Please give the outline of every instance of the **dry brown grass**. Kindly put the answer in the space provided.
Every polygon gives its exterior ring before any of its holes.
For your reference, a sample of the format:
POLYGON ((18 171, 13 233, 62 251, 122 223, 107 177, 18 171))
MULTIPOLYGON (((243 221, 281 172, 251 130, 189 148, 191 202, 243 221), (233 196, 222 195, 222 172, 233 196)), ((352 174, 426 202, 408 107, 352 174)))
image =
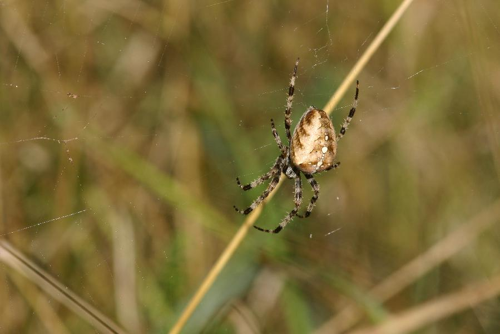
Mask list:
POLYGON ((0 333, 87 333, 104 324, 118 332, 167 332, 181 319, 185 333, 210 332, 338 332, 383 328, 430 333, 497 333, 499 313, 495 284, 479 283, 498 276, 498 199, 500 195, 500 123, 499 6, 494 1, 415 1, 385 40, 379 32, 402 1, 321 1, 317 2, 257 1, 137 1, 17 1, 0 2, 0 239, 0 333), (301 58, 293 115, 294 123, 309 105, 325 106, 339 125, 351 103, 354 79, 361 80, 360 104, 350 131, 339 147, 340 170, 317 176, 322 192, 312 217, 295 221, 277 236, 249 230, 258 216, 258 226, 275 227, 291 204, 290 185, 284 182, 264 209, 244 220, 231 207, 249 203, 259 191, 241 192, 234 182, 236 175, 246 182, 267 170, 277 154, 268 124, 273 117, 282 133, 283 108, 290 71, 297 56, 301 58), (429 321, 424 319, 436 304, 444 309, 429 321))

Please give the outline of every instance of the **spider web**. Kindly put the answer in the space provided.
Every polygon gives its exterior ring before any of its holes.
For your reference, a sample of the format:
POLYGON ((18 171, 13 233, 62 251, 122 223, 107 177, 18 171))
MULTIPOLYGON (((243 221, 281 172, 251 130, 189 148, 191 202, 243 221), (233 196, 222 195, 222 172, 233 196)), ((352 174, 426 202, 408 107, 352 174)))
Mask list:
MULTIPOLYGON (((0 235, 82 298, 132 332, 164 330, 169 327, 242 220, 231 207, 249 205, 267 186, 241 193, 233 180, 238 176, 246 183, 267 172, 279 153, 269 129, 272 117, 284 139, 283 114, 290 75, 296 58, 301 57, 292 116, 294 125, 309 106, 323 107, 398 4, 325 0, 311 3, 264 2, 235 0, 198 2, 117 0, 109 1, 22 1, 0 1, 0 74, 1 104, 0 177, 2 223, 0 235)), ((333 277, 349 277, 349 284, 362 290, 379 281, 469 217, 497 198, 500 167, 498 100, 499 10, 495 2, 483 0, 472 3, 444 0, 428 3, 418 0, 362 73, 358 110, 346 136, 339 145, 338 159, 343 162, 340 170, 318 176, 322 194, 310 220, 296 219, 276 238, 254 233, 208 296, 186 331, 253 328, 266 329, 264 312, 278 306, 284 326, 297 326, 310 333, 342 305, 326 306, 338 293, 307 298, 310 287, 298 272, 309 272, 321 288, 332 292, 333 277), (277 264, 283 274, 257 260, 259 254, 277 264), (258 290, 269 291, 265 281, 279 290, 263 297, 258 290), (305 315, 299 320, 291 316, 300 310, 305 315), (339 273, 331 273, 333 262, 339 273)), ((0 305, 0 317, 0 332, 30 332, 30 328, 60 326, 70 332, 91 329, 78 316, 65 314, 52 306, 54 321, 45 313, 37 291, 23 293, 23 284, 5 264, 0 281, 0 305)), ((427 297, 432 288, 441 291, 438 280, 450 279, 450 285, 462 283, 459 273, 481 278, 493 276, 496 232, 451 264, 452 268, 431 278, 420 296, 427 297)), ((258 226, 275 227, 293 205, 292 185, 286 182, 262 214, 258 226)), ((497 312, 493 303, 473 311, 483 332, 494 331, 497 312)), ((331 116, 337 130, 352 105, 354 85, 331 116)), ((305 186, 303 210, 312 194, 305 186)), ((453 326, 445 322, 446 332, 453 326)))

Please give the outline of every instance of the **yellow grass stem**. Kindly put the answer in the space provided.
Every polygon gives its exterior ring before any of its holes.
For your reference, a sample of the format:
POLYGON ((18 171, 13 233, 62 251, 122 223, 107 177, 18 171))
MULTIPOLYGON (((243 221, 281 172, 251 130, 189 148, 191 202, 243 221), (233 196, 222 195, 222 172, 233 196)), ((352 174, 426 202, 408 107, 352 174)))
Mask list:
POLYGON ((413 332, 429 324, 431 324, 446 317, 476 306, 480 303, 500 295, 500 275, 482 282, 472 284, 457 292, 430 301, 390 318, 386 321, 375 327, 350 332, 350 334, 391 334, 408 333, 413 332))
MULTIPOLYGON (((262 206, 249 215, 221 255, 199 288, 186 307, 178 320, 170 331, 171 334, 175 334, 180 333, 182 329, 198 305, 213 283, 243 240, 249 229, 255 222, 259 216, 262 210, 262 206)), ((325 106, 323 110, 330 114, 364 67, 400 19, 413 0, 404 0, 380 31, 371 43, 325 106)), ((281 178, 278 187, 281 183, 284 178, 281 178)), ((270 196, 266 202, 272 197, 270 196)))
POLYGON ((370 59, 390 32, 391 32, 395 25, 401 18, 404 13, 414 0, 404 0, 383 27, 362 55, 336 91, 327 103, 324 109, 329 115, 352 84, 366 64, 370 59))
POLYGON ((44 291, 51 297, 58 300, 89 323, 98 331, 104 333, 125 333, 125 331, 99 311, 68 289, 68 287, 63 285, 13 247, 10 243, 5 240, 0 240, 0 261, 11 267, 17 272, 22 274, 44 291))
MULTIPOLYGON (((373 288, 368 292, 371 296, 381 302, 385 301, 394 296, 431 270, 444 262, 475 241, 476 239, 496 222, 500 216, 500 200, 497 200, 473 218, 460 226, 416 258, 410 261, 373 288)), ((320 327, 314 334, 336 334, 344 332, 353 326, 365 315, 364 311, 355 304, 350 304, 320 327)))
MULTIPOLYGON (((244 222, 226 248, 210 271, 205 279, 181 315, 174 327, 171 329, 170 333, 180 333, 185 324, 213 283, 227 263, 243 240, 250 228, 254 225, 262 210, 263 206, 261 205, 249 214, 244 222)), ((276 188, 278 189, 284 178, 283 174, 276 188)), ((275 192, 274 190, 269 196, 267 200, 270 200, 273 196, 275 192)))

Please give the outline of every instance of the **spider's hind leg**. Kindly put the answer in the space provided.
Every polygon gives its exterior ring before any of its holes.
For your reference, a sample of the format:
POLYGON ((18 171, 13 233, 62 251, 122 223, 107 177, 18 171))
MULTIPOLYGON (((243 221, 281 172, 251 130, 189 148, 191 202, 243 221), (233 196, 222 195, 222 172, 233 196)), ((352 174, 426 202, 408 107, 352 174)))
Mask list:
POLYGON ((271 120, 271 126, 273 135, 276 142, 283 156, 286 156, 286 149, 283 145, 280 137, 275 126, 274 120, 272 118, 271 120))
POLYGON ((287 99, 285 113, 285 127, 286 133, 289 143, 291 142, 291 130, 290 132, 291 124, 291 111, 293 103, 294 92, 295 88, 294 88, 297 75, 298 66, 299 62, 299 58, 297 58, 294 68, 292 76, 290 80, 290 82, 287 99))
POLYGON ((345 119, 339 132, 337 136, 337 141, 341 139, 344 136, 347 129, 355 114, 358 102, 359 86, 359 81, 357 81, 354 101, 347 118, 345 119))

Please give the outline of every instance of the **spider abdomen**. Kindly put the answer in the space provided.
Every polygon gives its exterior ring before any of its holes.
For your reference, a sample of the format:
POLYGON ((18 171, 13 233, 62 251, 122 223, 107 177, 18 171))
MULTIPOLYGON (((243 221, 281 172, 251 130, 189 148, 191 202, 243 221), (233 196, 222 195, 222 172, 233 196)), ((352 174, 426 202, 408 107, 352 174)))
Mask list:
POLYGON ((290 158, 293 165, 306 174, 312 174, 324 171, 333 166, 337 147, 335 131, 332 123, 325 111, 310 107, 303 115, 294 130, 290 147, 290 158))

